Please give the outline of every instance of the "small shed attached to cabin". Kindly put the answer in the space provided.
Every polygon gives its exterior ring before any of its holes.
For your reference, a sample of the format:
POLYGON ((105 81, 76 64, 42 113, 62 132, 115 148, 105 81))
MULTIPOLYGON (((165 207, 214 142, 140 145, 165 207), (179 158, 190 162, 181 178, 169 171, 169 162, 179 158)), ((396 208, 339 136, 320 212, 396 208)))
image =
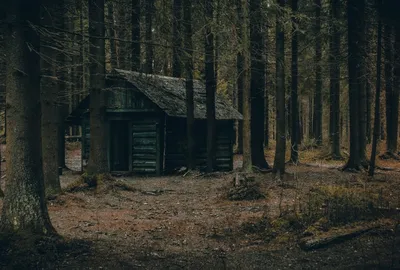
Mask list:
MULTIPOLYGON (((106 79, 107 106, 106 110, 107 114, 109 167, 110 171, 127 172, 155 175, 159 175, 186 166, 186 108, 185 79, 146 74, 116 69, 106 79)), ((242 115, 225 101, 223 97, 216 95, 216 169, 220 171, 228 171, 233 169, 234 121, 242 119, 242 115)), ((194 148, 196 166, 201 168, 206 166, 206 141, 207 135, 205 86, 202 82, 195 80, 194 85, 195 144, 194 148)), ((84 163, 88 161, 90 148, 89 101, 90 97, 88 95, 70 115, 67 121, 82 125, 82 158, 84 163)))

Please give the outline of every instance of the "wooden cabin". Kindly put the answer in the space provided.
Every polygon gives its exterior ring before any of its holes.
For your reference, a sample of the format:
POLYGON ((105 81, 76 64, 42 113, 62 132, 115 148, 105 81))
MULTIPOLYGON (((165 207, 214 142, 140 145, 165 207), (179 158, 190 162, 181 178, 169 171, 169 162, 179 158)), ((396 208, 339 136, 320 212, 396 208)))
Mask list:
MULTIPOLYGON (((186 120, 185 79, 146 74, 116 69, 106 78, 107 108, 107 113, 109 169, 113 172, 131 172, 137 174, 158 175, 171 172, 186 165, 186 120)), ((233 169, 234 121, 242 119, 242 115, 225 101, 221 96, 217 95, 216 100, 216 166, 218 171, 229 171, 233 169)), ((205 86, 202 82, 194 80, 195 154, 196 167, 205 168, 206 164, 206 140, 207 136, 206 115, 206 103, 205 86)), ((90 146, 89 105, 90 98, 88 95, 70 115, 66 121, 82 124, 82 158, 84 165, 89 157, 90 146)))

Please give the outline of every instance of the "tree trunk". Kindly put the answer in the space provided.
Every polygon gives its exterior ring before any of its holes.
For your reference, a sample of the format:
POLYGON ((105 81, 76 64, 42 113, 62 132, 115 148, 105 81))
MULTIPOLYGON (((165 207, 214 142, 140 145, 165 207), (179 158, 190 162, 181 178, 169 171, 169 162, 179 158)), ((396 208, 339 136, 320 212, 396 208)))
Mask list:
POLYGON ((132 22, 131 21, 132 27, 132 43, 131 47, 132 59, 132 64, 131 69, 134 71, 140 71, 141 69, 141 42, 140 44, 141 36, 140 26, 141 24, 141 9, 140 0, 132 0, 132 14, 131 18, 132 22))
POLYGON ((391 25, 386 24, 384 30, 385 38, 384 43, 385 49, 384 53, 385 65, 385 84, 386 91, 385 89, 386 113, 386 134, 387 152, 393 154, 395 150, 393 146, 392 129, 393 127, 392 122, 393 109, 392 107, 393 91, 393 45, 392 39, 393 29, 391 25))
POLYGON ((269 96, 269 89, 271 88, 267 87, 271 85, 269 80, 268 57, 269 39, 267 22, 264 22, 265 26, 264 41, 264 60, 263 58, 265 65, 265 92, 264 90, 265 98, 265 105, 264 110, 265 108, 264 117, 265 122, 264 133, 264 147, 268 149, 269 147, 269 142, 270 138, 269 135, 270 130, 269 127, 269 96))
POLYGON ((117 56, 118 55, 116 50, 117 46, 116 45, 115 34, 114 15, 114 3, 111 1, 109 1, 107 6, 108 8, 108 34, 110 45, 110 59, 111 69, 118 68, 119 68, 117 56))
POLYGON ((321 61, 322 57, 322 47, 321 24, 321 0, 315 0, 316 12, 315 39, 316 37, 315 52, 316 78, 314 102, 313 133, 314 131, 313 137, 315 138, 318 145, 322 145, 322 65, 321 61))
POLYGON ((348 161, 344 168, 350 170, 360 170, 361 165, 360 148, 360 87, 361 87, 359 78, 363 75, 361 69, 362 60, 363 55, 361 51, 365 48, 360 47, 362 43, 361 41, 362 37, 360 36, 364 30, 364 26, 362 21, 364 17, 365 0, 353 0, 347 2, 348 26, 348 55, 349 91, 349 103, 350 125, 350 156, 348 161))
POLYGON ((116 19, 117 23, 116 30, 116 35, 118 39, 118 50, 119 68, 126 70, 130 68, 131 64, 129 57, 130 44, 126 41, 129 40, 128 22, 132 21, 130 18, 131 12, 129 8, 128 9, 129 4, 127 0, 120 0, 116 6, 117 11, 117 15, 116 19))
POLYGON ((251 109, 250 74, 249 66, 250 62, 249 49, 250 48, 248 36, 248 20, 247 22, 248 11, 247 0, 237 0, 237 5, 240 25, 240 30, 242 37, 241 58, 242 56, 242 68, 241 72, 242 76, 242 111, 243 115, 242 134, 243 160, 243 165, 242 170, 245 172, 251 172, 252 170, 251 140, 251 109))
MULTIPOLYGON (((216 86, 214 66, 214 38, 211 26, 210 24, 207 24, 205 28, 205 66, 206 86, 207 128, 207 172, 212 172, 215 168, 215 148, 216 142, 215 137, 216 133, 215 130, 216 126, 215 121, 215 98, 216 86)), ((205 1, 205 16, 210 23, 213 19, 213 1, 205 1)))
POLYGON ((153 68, 154 52, 152 36, 154 5, 154 1, 156 0, 146 0, 145 3, 145 20, 146 24, 145 33, 146 47, 145 45, 146 51, 145 50, 146 56, 146 65, 145 72, 149 74, 153 74, 153 68))
POLYGON ((392 129, 391 127, 392 133, 392 138, 391 149, 396 156, 397 160, 398 125, 399 125, 398 121, 399 117, 399 103, 400 81, 400 28, 398 25, 395 32, 395 41, 394 48, 395 50, 393 66, 394 70, 393 75, 394 75, 393 79, 392 110, 392 129))
POLYGON ((358 22, 360 31, 358 34, 359 39, 358 42, 360 56, 359 60, 360 60, 358 69, 359 73, 358 77, 359 97, 359 143, 360 157, 361 163, 364 168, 368 168, 368 163, 366 155, 366 151, 367 137, 366 132, 367 110, 366 105, 367 101, 366 84, 366 51, 365 28, 365 15, 366 17, 365 8, 365 0, 363 0, 363 6, 360 14, 359 15, 358 22))
POLYGON ((340 18, 340 0, 331 0, 331 17, 330 15, 332 33, 330 37, 329 55, 330 73, 330 127, 331 155, 333 159, 341 159, 340 146, 340 62, 338 58, 340 54, 340 47, 341 49, 340 40, 340 30, 338 25, 340 18))
POLYGON ((174 0, 173 3, 173 51, 172 72, 172 76, 175 77, 181 77, 182 73, 181 66, 181 59, 182 39, 181 35, 182 29, 181 25, 182 15, 182 0, 174 0))
MULTIPOLYGON (((381 81, 381 61, 382 55, 381 57, 382 51, 382 24, 381 19, 378 19, 378 26, 377 49, 376 72, 376 86, 375 101, 374 124, 373 138, 370 163, 369 171, 369 175, 372 176, 374 175, 377 146, 378 139, 380 134, 380 103, 381 81)), ((379 8, 381 4, 381 0, 378 0, 379 8)))
POLYGON ((249 4, 250 18, 250 40, 251 74, 251 143, 252 165, 261 168, 269 168, 269 166, 265 159, 264 152, 264 125, 265 117, 264 119, 265 93, 265 63, 263 57, 264 52, 263 31, 263 22, 261 6, 261 0, 250 0, 249 4))
MULTIPOLYGON (((276 17, 276 96, 276 147, 274 163, 273 172, 278 173, 281 175, 285 173, 285 163, 286 141, 286 136, 285 129, 286 125, 285 116, 285 69, 285 52, 284 43, 285 39, 283 23, 282 18, 279 18, 283 11, 281 10, 276 17)), ((285 0, 277 0, 279 5, 281 9, 283 9, 285 5, 285 0)))
MULTIPOLYGON (((372 85, 370 77, 371 77, 371 68, 370 63, 373 63, 370 58, 373 53, 372 45, 369 41, 373 39, 372 22, 371 18, 366 17, 365 32, 366 40, 365 44, 366 48, 366 54, 365 63, 366 73, 365 77, 366 89, 366 136, 367 144, 370 144, 372 140, 372 117, 371 119, 372 111, 372 89, 372 85)), ((368 8, 372 8, 370 5, 368 8)))
MULTIPOLYGON (((243 8, 242 0, 236 0, 237 22, 238 43, 242 47, 238 50, 236 59, 237 69, 237 83, 238 105, 238 111, 243 114, 243 102, 244 80, 244 61, 243 46, 245 45, 243 41, 244 36, 246 33, 243 26, 244 21, 243 8)), ((243 154, 243 121, 238 121, 238 154, 243 154)))
MULTIPOLYGON (((56 36, 43 35, 41 38, 41 56, 40 60, 41 70, 41 93, 42 115, 42 142, 43 164, 43 168, 46 196, 55 195, 61 193, 61 187, 59 179, 58 167, 58 153, 59 149, 58 138, 58 127, 60 118, 59 116, 60 112, 57 103, 58 92, 61 90, 58 75, 60 74, 57 69, 57 61, 60 57, 57 50, 53 47, 56 36)), ((62 28, 62 13, 60 9, 64 5, 59 1, 47 0, 42 2, 43 4, 41 14, 41 25, 47 27, 62 28)))
POLYGON ((108 155, 107 151, 108 139, 106 112, 106 99, 104 90, 105 86, 105 40, 97 37, 104 37, 105 32, 104 23, 104 0, 89 0, 89 30, 90 56, 92 60, 90 64, 90 148, 90 154, 87 169, 88 174, 99 174, 109 172, 108 163, 108 155))
POLYGON ((184 57, 185 70, 186 88, 186 96, 187 118, 187 151, 188 149, 187 158, 188 170, 194 169, 195 164, 194 139, 194 104, 193 81, 193 62, 192 25, 192 5, 190 0, 183 0, 183 11, 184 43, 185 52, 184 57))
POLYGON ((292 0, 292 50, 291 73, 291 80, 292 78, 291 87, 291 141, 291 157, 290 159, 292 163, 297 164, 299 160, 298 155, 298 146, 299 128, 299 124, 298 93, 298 35, 296 27, 297 27, 298 21, 296 17, 298 10, 298 0, 292 0))
POLYGON ((38 52, 40 45, 40 38, 30 24, 40 25, 40 0, 25 1, 15 0, 10 2, 5 6, 6 12, 7 33, 5 38, 7 61, 6 101, 8 110, 7 117, 7 151, 6 155, 7 165, 7 177, 6 190, 2 212, 0 230, 4 232, 46 235, 56 233, 50 221, 46 205, 42 164, 40 86, 40 58, 38 52))

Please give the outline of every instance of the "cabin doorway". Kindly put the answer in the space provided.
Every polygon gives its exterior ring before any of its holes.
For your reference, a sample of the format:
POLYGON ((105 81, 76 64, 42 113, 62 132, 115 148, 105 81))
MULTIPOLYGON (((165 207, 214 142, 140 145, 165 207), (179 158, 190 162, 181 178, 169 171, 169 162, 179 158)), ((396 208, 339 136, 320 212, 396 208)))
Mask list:
POLYGON ((130 121, 124 121, 118 120, 120 121, 110 121, 110 133, 111 137, 110 148, 110 159, 111 171, 130 171, 129 165, 130 155, 130 138, 129 136, 130 132, 129 125, 130 121))

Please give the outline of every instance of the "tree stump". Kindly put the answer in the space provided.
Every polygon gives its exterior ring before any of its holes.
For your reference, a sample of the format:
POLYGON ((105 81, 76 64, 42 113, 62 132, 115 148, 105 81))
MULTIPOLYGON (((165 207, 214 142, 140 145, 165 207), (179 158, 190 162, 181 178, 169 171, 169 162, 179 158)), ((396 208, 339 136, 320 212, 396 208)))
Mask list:
POLYGON ((246 175, 237 173, 236 174, 233 180, 233 187, 229 190, 228 195, 228 199, 231 200, 235 201, 242 200, 254 200, 263 199, 266 197, 265 196, 261 191, 259 186, 255 181, 254 177, 247 177, 246 175))

